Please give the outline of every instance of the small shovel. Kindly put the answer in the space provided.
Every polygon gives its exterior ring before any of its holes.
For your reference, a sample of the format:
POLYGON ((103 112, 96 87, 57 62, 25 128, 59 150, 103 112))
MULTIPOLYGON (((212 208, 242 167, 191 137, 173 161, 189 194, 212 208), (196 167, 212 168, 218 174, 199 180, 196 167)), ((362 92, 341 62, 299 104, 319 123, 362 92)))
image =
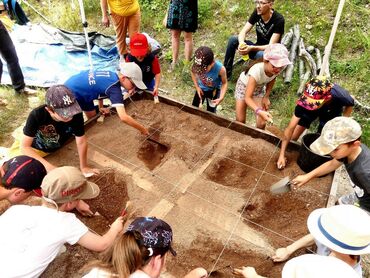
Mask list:
POLYGON ((291 180, 289 176, 287 176, 277 182, 270 187, 270 191, 273 195, 286 193, 290 191, 291 191, 291 180))
POLYGON ((146 139, 148 140, 156 144, 157 144, 162 147, 166 149, 168 149, 168 147, 164 144, 150 137, 146 139))

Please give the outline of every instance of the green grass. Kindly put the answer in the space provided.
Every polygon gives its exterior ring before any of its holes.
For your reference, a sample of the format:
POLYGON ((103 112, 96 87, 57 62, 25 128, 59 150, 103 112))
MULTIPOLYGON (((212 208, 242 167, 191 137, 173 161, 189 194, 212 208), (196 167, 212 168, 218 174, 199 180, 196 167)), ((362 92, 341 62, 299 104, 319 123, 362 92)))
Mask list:
MULTIPOLYGON (((368 0, 347 0, 342 15, 333 46, 330 62, 330 69, 332 80, 345 88, 358 99, 365 104, 370 105, 369 91, 370 83, 370 36, 370 12, 368 0)), ((209 46, 214 50, 216 59, 223 61, 227 41, 229 36, 238 33, 243 26, 254 7, 252 1, 224 0, 199 0, 199 28, 194 35, 195 49, 203 44, 209 46)), ((167 72, 172 57, 170 32, 161 24, 169 1, 157 0, 140 0, 142 15, 142 31, 148 33, 160 42, 162 46, 162 52, 160 57, 163 75, 161 87, 169 92, 169 96, 183 102, 190 103, 194 94, 194 90, 189 71, 189 65, 180 64, 171 74, 167 72)), ((327 0, 319 3, 315 0, 276 0, 275 9, 284 15, 286 22, 286 33, 294 24, 299 24, 301 34, 306 46, 311 45, 319 48, 322 53, 329 38, 339 0, 327 0)), ((282 78, 278 78, 271 96, 272 110, 275 124, 282 129, 286 126, 293 112, 297 97, 296 92, 299 85, 298 70, 296 70, 291 84, 284 84, 282 78)), ((64 29, 82 32, 81 21, 79 15, 78 0, 74 1, 76 8, 71 7, 71 1, 63 1, 51 0, 50 9, 47 1, 28 0, 57 26, 64 29)), ((98 31, 108 34, 114 34, 113 28, 102 28, 101 23, 100 0, 84 0, 86 17, 89 23, 89 31, 98 31)), ((236 67, 225 99, 219 114, 234 119, 235 115, 234 109, 235 101, 233 96, 236 79, 244 67, 241 65, 236 67)), ((370 146, 370 127, 368 115, 363 115, 355 111, 353 115, 361 124, 364 130, 363 141, 370 146)), ((39 16, 28 9, 25 9, 34 23, 42 21, 39 16)), ((247 120, 251 125, 254 121, 254 115, 249 112, 247 120)), ((183 59, 183 42, 180 51, 180 59, 183 59)), ((255 40, 254 30, 250 34, 250 39, 255 40)), ((5 130, 10 130, 6 124, 5 130)), ((0 132, 3 133, 1 124, 0 132)))

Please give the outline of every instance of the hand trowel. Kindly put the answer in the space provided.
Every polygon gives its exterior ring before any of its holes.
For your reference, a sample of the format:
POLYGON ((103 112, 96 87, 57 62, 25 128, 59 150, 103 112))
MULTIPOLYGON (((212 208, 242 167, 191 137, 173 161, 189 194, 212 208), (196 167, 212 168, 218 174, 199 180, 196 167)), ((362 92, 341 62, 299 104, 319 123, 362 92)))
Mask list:
POLYGON ((270 191, 273 195, 286 193, 290 191, 291 191, 291 180, 289 176, 287 176, 275 183, 270 187, 270 191))

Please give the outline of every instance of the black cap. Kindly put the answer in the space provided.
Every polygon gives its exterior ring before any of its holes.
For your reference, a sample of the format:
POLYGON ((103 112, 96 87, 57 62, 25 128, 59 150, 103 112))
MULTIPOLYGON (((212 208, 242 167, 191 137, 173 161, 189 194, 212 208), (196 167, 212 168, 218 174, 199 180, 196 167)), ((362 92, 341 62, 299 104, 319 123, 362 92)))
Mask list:
POLYGON ((42 181, 45 176, 47 172, 45 168, 42 163, 35 159, 28 156, 21 155, 23 156, 17 156, 5 162, 2 167, 4 172, 1 178, 1 184, 6 188, 21 188, 28 192, 40 188, 42 181))
POLYGON ((55 85, 50 87, 47 91, 45 97, 46 105, 50 107, 60 116, 64 118, 70 118, 77 114, 82 112, 82 111, 75 97, 71 91, 66 86, 62 85, 55 85))

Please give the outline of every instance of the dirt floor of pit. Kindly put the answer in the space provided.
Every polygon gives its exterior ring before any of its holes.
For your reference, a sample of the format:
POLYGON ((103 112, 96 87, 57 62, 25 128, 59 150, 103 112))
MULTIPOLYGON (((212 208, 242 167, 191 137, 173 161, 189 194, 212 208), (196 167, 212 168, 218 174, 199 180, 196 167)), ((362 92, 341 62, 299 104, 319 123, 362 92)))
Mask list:
MULTIPOLYGON (((277 170, 275 165, 279 150, 277 146, 262 139, 252 137, 218 125, 213 122, 189 113, 177 107, 164 104, 153 105, 152 101, 142 100, 126 105, 127 112, 146 126, 150 127, 152 137, 165 145, 167 149, 160 149, 158 144, 149 141, 134 129, 120 122, 116 115, 105 118, 104 123, 97 123, 87 130, 89 145, 88 163, 103 170, 99 176, 92 178, 101 188, 101 194, 97 199, 89 201, 91 207, 100 214, 92 218, 80 217, 92 230, 100 234, 104 233, 129 199, 135 208, 134 216, 144 215, 161 217, 169 223, 174 231, 174 246, 178 253, 178 257, 169 259, 167 266, 167 276, 178 277, 197 266, 201 266, 209 270, 217 270, 211 277, 230 277, 228 265, 236 267, 248 264, 254 266, 270 277, 278 277, 282 264, 273 265, 269 258, 275 248, 286 245, 307 233, 306 218, 313 209, 326 206, 332 178, 328 176, 312 181, 299 191, 278 196, 271 196, 269 192, 270 185, 287 175, 293 176, 302 172, 296 163, 298 152, 288 152, 288 166, 282 171, 277 170)), ((58 257, 48 268, 42 277, 73 277, 87 261, 97 257, 97 254, 75 246, 68 246, 67 251, 58 257)), ((57 165, 79 165, 75 143, 71 142, 66 147, 50 156, 48 160, 57 165)))

